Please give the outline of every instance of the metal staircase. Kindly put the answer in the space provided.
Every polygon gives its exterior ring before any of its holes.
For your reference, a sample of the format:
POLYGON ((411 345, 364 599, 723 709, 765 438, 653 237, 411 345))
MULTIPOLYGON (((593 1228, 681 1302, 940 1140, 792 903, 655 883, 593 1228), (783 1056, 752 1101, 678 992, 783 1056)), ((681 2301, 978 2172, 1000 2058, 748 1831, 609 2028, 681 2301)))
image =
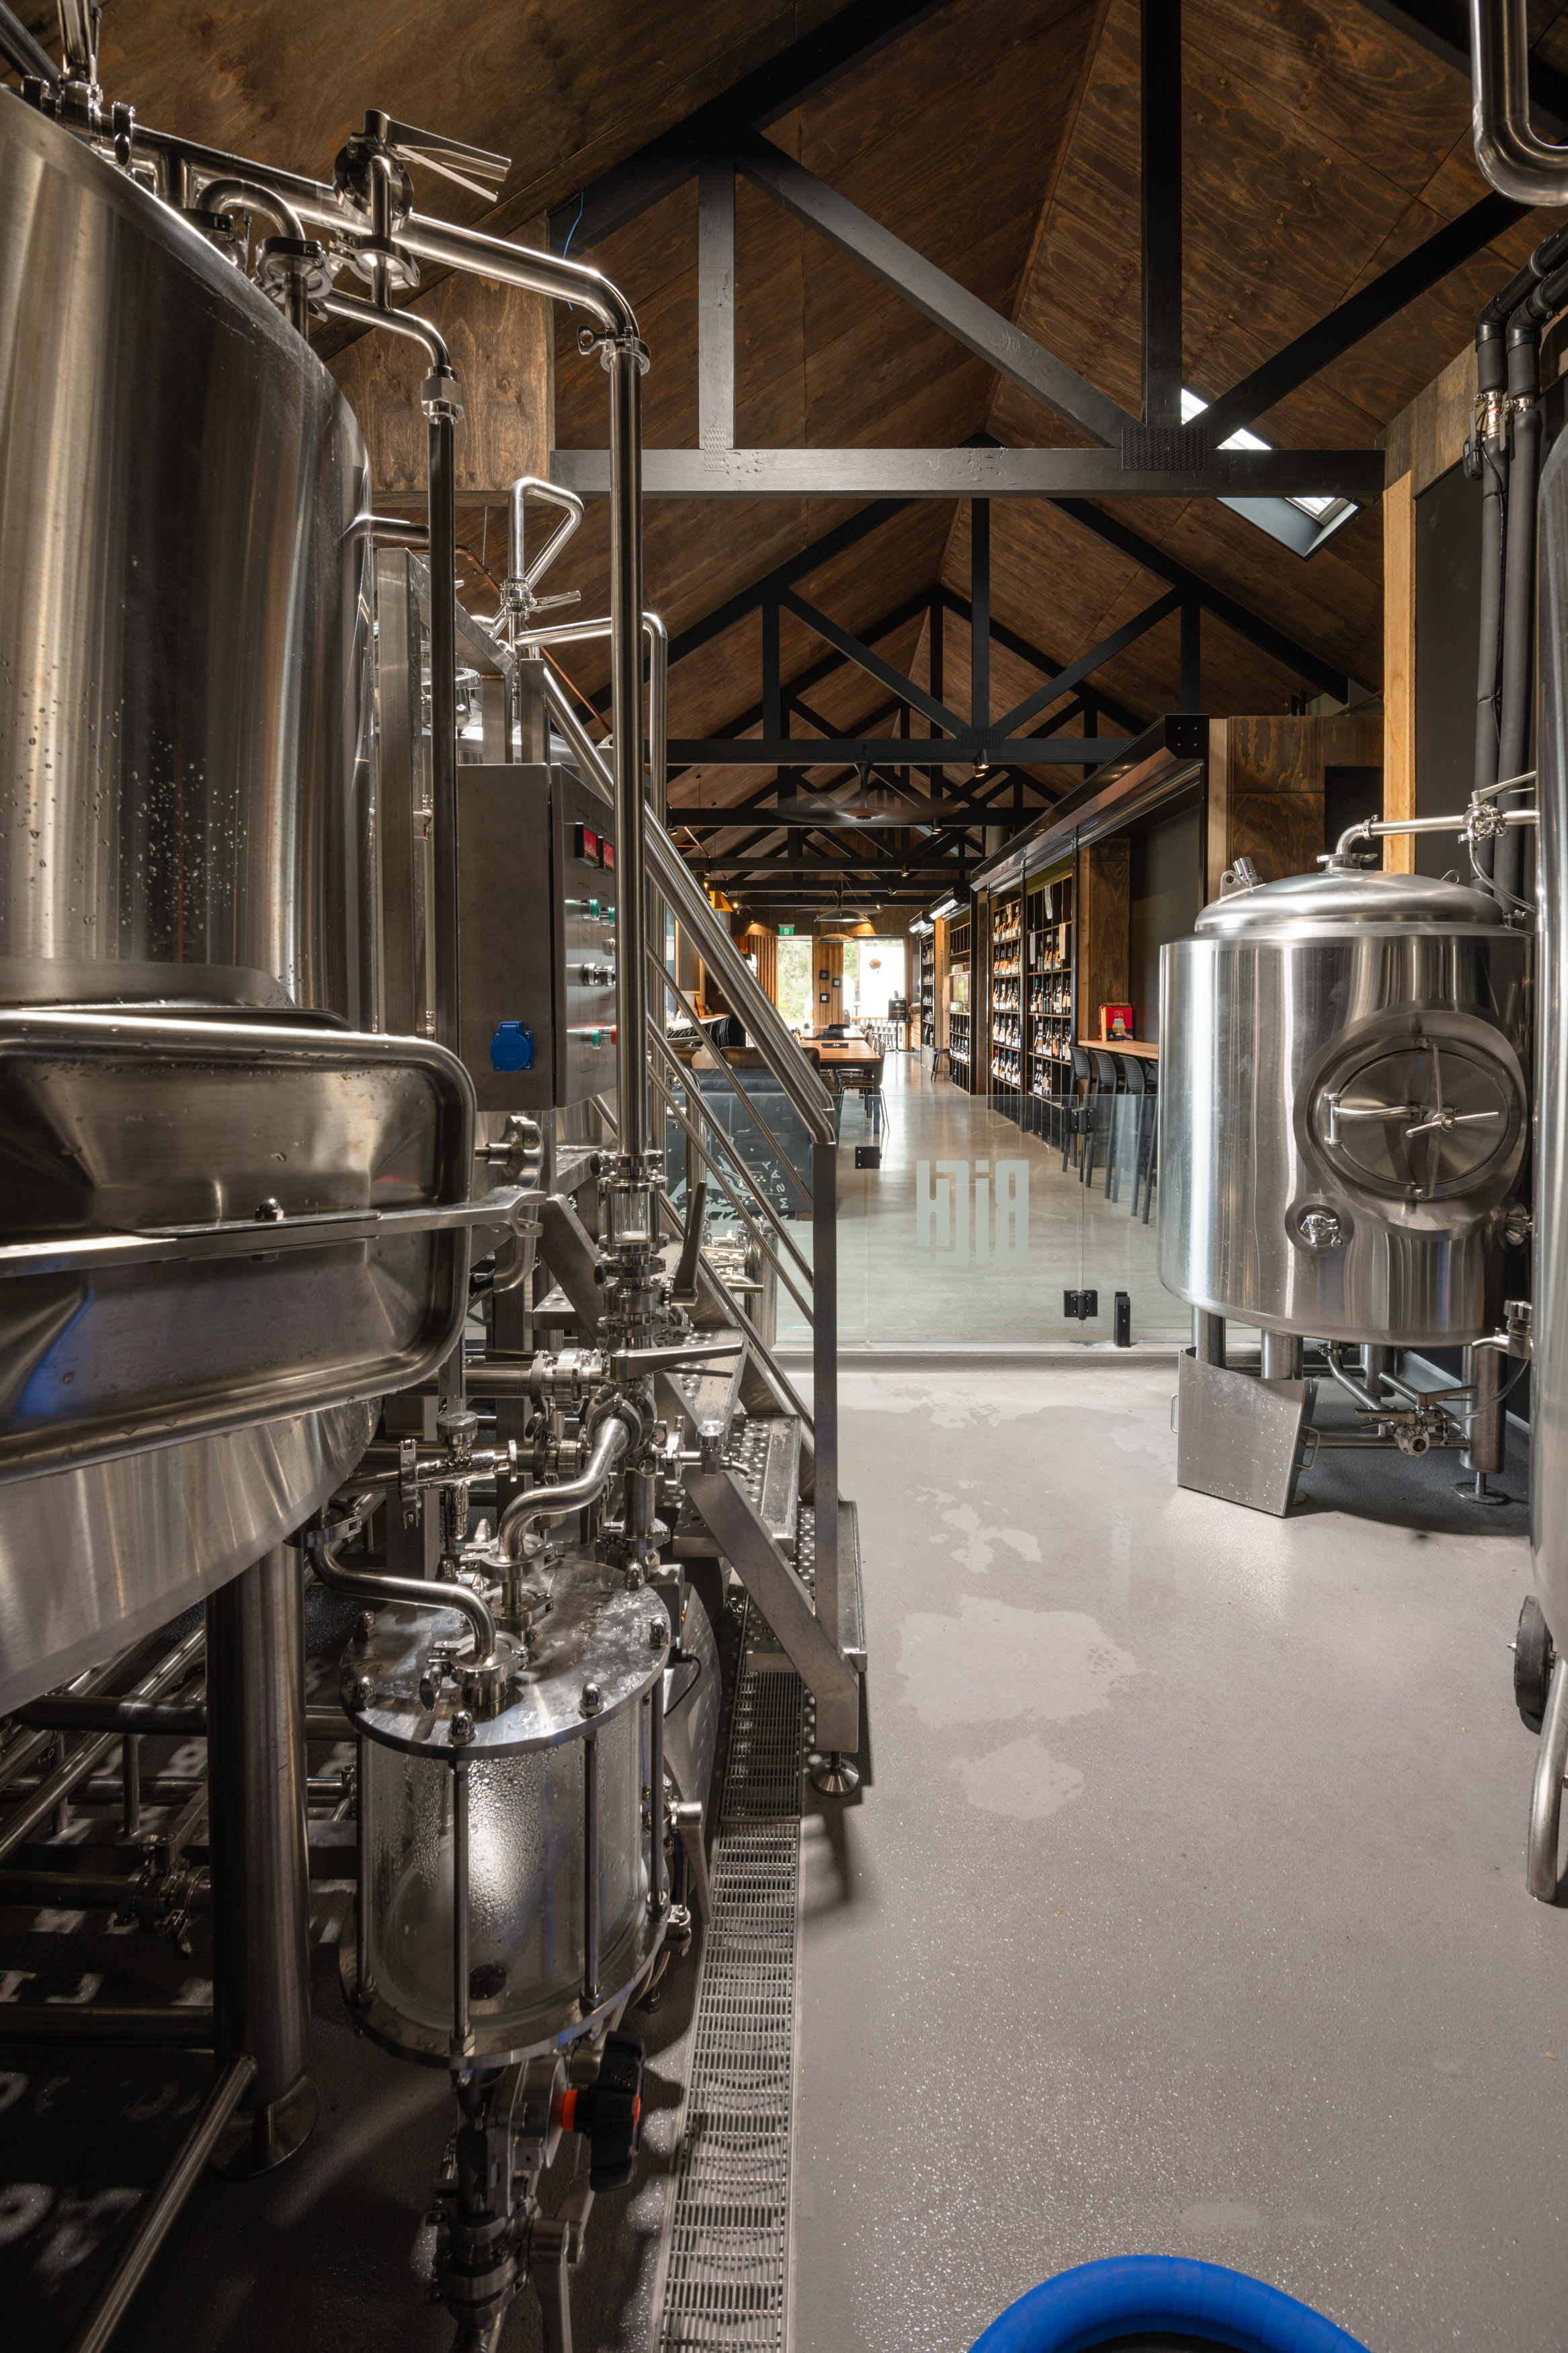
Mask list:
MULTIPOLYGON (((745 1299, 698 1248, 706 1187, 688 1187, 693 1227, 662 1191, 659 1213, 695 1325, 706 1335, 731 1334, 744 1343, 735 1355, 701 1368, 655 1376, 660 1409, 692 1425, 700 1456, 682 1472, 686 1500, 675 1534, 678 1555, 728 1562, 752 1599, 750 1664, 794 1666, 815 1703, 816 1743, 845 1786, 854 1782, 839 1760, 860 1746, 860 1685, 866 1657, 858 1512, 838 1492, 837 1387, 837 1134, 833 1103, 659 823, 647 828, 646 860, 653 889, 666 899, 738 1015, 807 1139, 808 1166, 800 1167, 755 1099, 720 1056, 718 1065, 742 1110, 742 1134, 733 1136, 716 1120, 668 1046, 663 1015, 666 997, 694 1020, 694 1010, 659 958, 649 954, 647 1060, 655 1101, 686 1134, 691 1169, 700 1166, 809 1324, 813 1337, 813 1396, 808 1407, 758 1328, 745 1299), (812 1245, 808 1259, 777 1205, 781 1196, 810 1211, 812 1245)), ((602 1298, 596 1245, 562 1194, 545 1204, 541 1244, 585 1335, 597 1335, 602 1298)), ((610 790, 610 773, 552 673, 544 685, 552 720, 583 767, 610 790)), ((654 710, 663 707, 662 635, 654 636, 654 710)), ((662 916, 649 936, 663 938, 662 916)))

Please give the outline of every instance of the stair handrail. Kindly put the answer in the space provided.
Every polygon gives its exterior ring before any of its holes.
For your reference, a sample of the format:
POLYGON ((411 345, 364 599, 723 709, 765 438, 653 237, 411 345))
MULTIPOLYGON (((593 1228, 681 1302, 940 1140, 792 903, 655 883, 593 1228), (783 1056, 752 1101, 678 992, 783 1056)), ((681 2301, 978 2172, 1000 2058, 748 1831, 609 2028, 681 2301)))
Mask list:
MULTIPOLYGON (((832 1096, 742 957, 662 826, 648 827, 645 849, 651 876, 674 907, 680 922, 700 948, 704 963, 716 972, 721 989, 816 1143, 835 1143, 837 1131, 832 1096)), ((612 781, 610 772, 552 670, 547 672, 544 683, 548 705, 569 748, 607 790, 612 781)), ((656 669, 662 641, 654 638, 656 669)))
MULTIPOLYGON (((730 1291, 720 1271, 710 1266, 707 1271, 734 1310, 737 1329, 743 1330, 749 1350, 761 1361, 771 1379, 778 1402, 800 1419, 805 1430, 815 1439, 815 1409, 807 1406, 751 1321, 747 1311, 730 1291)), ((658 1190, 658 1200, 673 1239, 681 1237, 684 1229, 682 1217, 662 1187, 658 1190)))
MULTIPOLYGON (((800 1174, 769 1125, 751 1092, 742 1086, 722 1049, 710 1049, 716 1067, 791 1181, 808 1211, 813 1198, 810 1181, 800 1174)), ((701 1025, 690 999, 658 957, 649 949, 649 965, 667 993, 673 997, 699 1036, 702 1035, 701 1025)))
MULTIPOLYGON (((829 1091, 761 987, 660 822, 646 827, 643 848, 651 881, 665 896, 708 963, 719 975, 721 987, 804 1123, 813 1141, 813 1401, 815 1521, 815 1595, 816 1613, 837 1636, 840 1592, 837 1438, 837 1118, 829 1091)), ((611 773, 548 666, 544 682, 547 706, 582 768, 613 796, 611 773)), ((659 697, 658 670, 668 652, 667 639, 654 638, 655 699, 659 697)), ((665 747, 655 744, 654 762, 660 768, 665 747)))
MULTIPOLYGON (((796 1287, 787 1270, 740 1200, 718 1162, 714 1144, 705 1141, 674 1100, 657 1069, 650 1063, 648 1075, 666 1109, 683 1129, 694 1149, 710 1165, 711 1172, 740 1219, 766 1256, 808 1324, 813 1320, 812 1305, 796 1287)), ((755 1184, 752 1173, 744 1167, 725 1133, 700 1104, 708 1134, 714 1138, 750 1188, 755 1184)), ((753 1193, 759 1208, 783 1240, 789 1239, 770 1206, 753 1193)), ((810 1266, 792 1246, 792 1252, 809 1288, 810 1266)), ((655 1033, 650 1020, 650 1038, 655 1033)))

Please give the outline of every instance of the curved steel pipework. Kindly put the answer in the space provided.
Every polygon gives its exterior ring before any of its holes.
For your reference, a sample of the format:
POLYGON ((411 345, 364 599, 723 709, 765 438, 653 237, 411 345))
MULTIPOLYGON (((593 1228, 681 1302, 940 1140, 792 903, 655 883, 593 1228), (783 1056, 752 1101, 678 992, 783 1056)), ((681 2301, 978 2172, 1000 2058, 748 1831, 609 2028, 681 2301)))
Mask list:
POLYGON ((363 1491, 353 1499, 345 1522, 339 1523, 334 1533, 308 1546, 311 1562, 321 1582, 374 1606, 377 1602, 456 1609, 467 1619, 474 1632, 476 1649, 474 1664, 484 1665, 494 1659, 496 1641, 494 1618, 484 1597, 468 1587, 443 1581, 419 1579, 350 1568, 340 1559, 339 1549, 386 1496, 384 1489, 363 1491))
MULTIPOLYGON (((657 613, 644 610, 642 627, 650 649, 648 797, 661 823, 667 815, 668 786, 668 636, 667 627, 657 613)), ((543 648, 556 644, 589 641, 610 635, 611 623, 601 617, 558 624, 520 632, 515 642, 520 649, 543 648)), ((611 782, 607 769, 602 775, 606 786, 611 782)))
POLYGON ((1529 77, 1530 46, 1526 0, 1470 0, 1473 92, 1473 140, 1478 164, 1489 184, 1512 201, 1530 206, 1568 204, 1568 147, 1542 140, 1530 125, 1529 77))
POLYGON ((1389 1410, 1383 1406, 1370 1387, 1357 1381, 1344 1366, 1344 1343, 1333 1342, 1326 1345, 1326 1355, 1331 1376, 1339 1386, 1345 1390, 1359 1406, 1376 1413, 1384 1413, 1389 1410))
MULTIPOLYGON (((530 249, 476 231, 411 212, 397 227, 398 242, 417 257, 584 308, 607 334, 637 338, 638 326, 631 305, 609 280, 590 266, 530 249)), ((329 225, 344 226, 346 216, 341 202, 336 202, 329 225)))
POLYGON ((521 1557, 524 1537, 530 1530, 570 1514, 599 1500, 616 1465, 633 1441, 634 1432, 617 1409, 602 1423, 587 1466, 574 1481, 549 1488, 534 1489, 512 1498, 502 1514, 498 1529, 498 1543, 512 1561, 521 1557))
POLYGON ((50 88, 58 83, 60 75, 52 58, 12 10, 0 0, 0 52, 19 74, 35 77, 50 88))
POLYGON ((429 356, 435 368, 450 373, 449 348, 437 330, 417 313, 405 309, 383 308, 367 300, 333 291, 321 299, 318 306, 326 314, 397 335, 420 344, 429 356))
POLYGON ((304 242, 307 230, 298 212, 283 196, 261 184, 238 175, 227 175, 208 182, 201 191, 205 209, 215 212, 226 212, 231 208, 260 212, 275 222, 283 236, 304 242))

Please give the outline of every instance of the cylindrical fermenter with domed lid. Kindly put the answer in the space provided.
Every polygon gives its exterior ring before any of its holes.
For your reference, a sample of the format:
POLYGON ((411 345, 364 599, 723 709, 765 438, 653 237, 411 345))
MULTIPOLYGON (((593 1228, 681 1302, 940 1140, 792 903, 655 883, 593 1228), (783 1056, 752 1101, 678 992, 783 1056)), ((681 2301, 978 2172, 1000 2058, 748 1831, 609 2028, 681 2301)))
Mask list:
POLYGON ((1498 902, 1476 890, 1429 878, 1336 870, 1238 891, 1204 909, 1194 934, 1162 951, 1160 1274, 1168 1288, 1207 1314, 1332 1341, 1415 1346, 1463 1345, 1497 1327, 1503 1229, 1519 1193, 1528 1140, 1532 940, 1506 925, 1498 902))

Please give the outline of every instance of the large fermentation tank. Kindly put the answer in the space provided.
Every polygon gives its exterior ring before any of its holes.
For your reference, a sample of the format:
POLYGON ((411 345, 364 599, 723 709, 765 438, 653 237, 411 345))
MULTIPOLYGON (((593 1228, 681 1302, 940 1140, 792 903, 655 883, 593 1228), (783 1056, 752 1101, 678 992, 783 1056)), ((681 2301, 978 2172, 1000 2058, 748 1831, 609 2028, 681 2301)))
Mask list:
POLYGON ((171 996, 247 1005, 318 1007, 357 1021, 355 786, 362 578, 369 544, 352 526, 367 505, 364 447, 353 418, 319 360, 266 298, 187 221, 10 93, 0 94, 0 1004, 171 996))
POLYGON ((1331 1340, 1412 1345, 1464 1344, 1495 1328, 1501 1234, 1525 1163, 1531 942, 1506 926, 1493 899, 1453 882, 1340 870, 1240 891, 1205 908, 1194 935, 1162 951, 1160 1273, 1168 1288, 1204 1311, 1266 1328, 1331 1340))
POLYGON ((343 1037, 357 1022, 365 453, 354 419, 303 338, 197 227, 43 114, 0 90, 0 1113, 7 1140, 0 1246, 59 1250, 58 1265, 0 1282, 0 1704, 13 1704, 171 1614, 266 1552, 327 1495, 363 1450, 376 1416, 366 1368, 417 1378, 457 1326, 467 1255, 429 1237, 314 1252, 330 1281, 305 1282, 299 1252, 161 1263, 97 1278, 90 1259, 137 1232, 215 1220, 360 1211, 388 1198, 406 1210, 469 1197, 472 1090, 435 1047, 411 1070, 395 1040, 343 1037), (301 1294, 335 1303, 332 1329, 300 1333, 287 1303, 301 1294), (226 1326, 206 1312, 221 1290, 226 1326))

